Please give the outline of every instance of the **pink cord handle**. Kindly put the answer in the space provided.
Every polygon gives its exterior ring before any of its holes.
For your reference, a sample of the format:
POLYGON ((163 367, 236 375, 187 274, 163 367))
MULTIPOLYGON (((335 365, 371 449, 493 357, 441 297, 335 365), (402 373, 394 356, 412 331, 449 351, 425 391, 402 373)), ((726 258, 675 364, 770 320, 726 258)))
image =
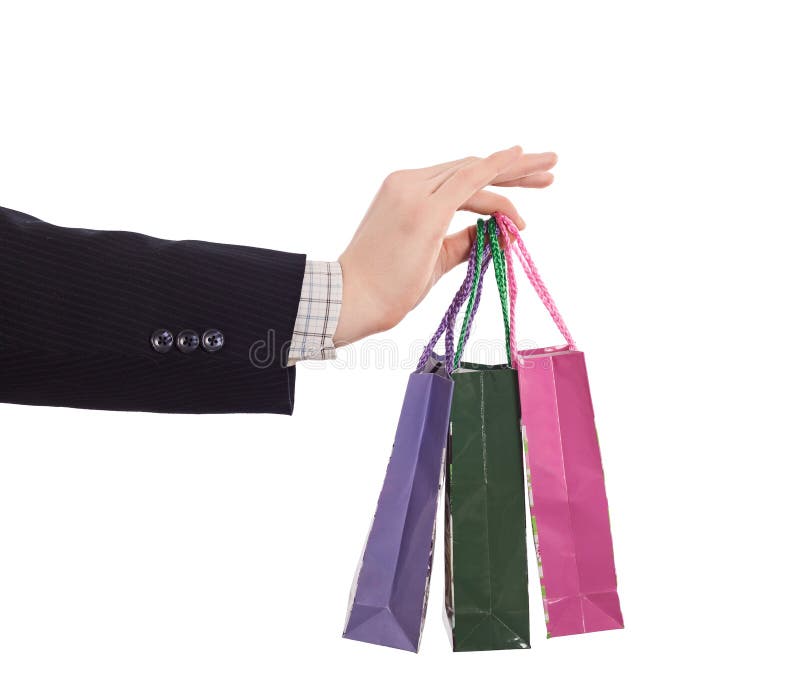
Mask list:
POLYGON ((512 360, 512 366, 515 367, 519 364, 516 339, 516 306, 518 289, 513 265, 511 241, 507 228, 495 217, 501 235, 503 239, 503 250, 506 263, 506 273, 509 292, 509 342, 511 350, 512 360))
POLYGON ((543 282, 533 261, 522 240, 518 229, 511 219, 504 214, 499 212, 492 213, 505 240, 505 252, 510 300, 510 335, 512 358, 512 362, 515 367, 519 364, 519 356, 516 344, 515 313, 517 293, 517 286, 513 268, 511 252, 515 253, 527 276, 545 307, 567 343, 570 350, 576 350, 576 345, 563 319, 543 282))

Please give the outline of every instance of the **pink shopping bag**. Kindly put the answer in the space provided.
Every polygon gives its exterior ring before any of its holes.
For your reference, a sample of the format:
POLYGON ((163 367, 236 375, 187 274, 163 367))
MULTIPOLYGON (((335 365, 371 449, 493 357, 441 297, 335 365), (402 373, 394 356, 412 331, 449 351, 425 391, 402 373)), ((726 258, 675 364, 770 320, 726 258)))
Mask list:
POLYGON ((623 628, 623 622, 618 595, 607 500, 592 403, 583 353, 577 350, 568 330, 540 277, 514 223, 502 213, 493 213, 504 238, 511 306, 510 316, 512 359, 518 371, 524 456, 528 475, 531 517, 549 637, 623 628), (514 326, 517 288, 512 265, 512 253, 516 254, 527 276, 567 342, 564 346, 520 351, 516 349, 514 326))

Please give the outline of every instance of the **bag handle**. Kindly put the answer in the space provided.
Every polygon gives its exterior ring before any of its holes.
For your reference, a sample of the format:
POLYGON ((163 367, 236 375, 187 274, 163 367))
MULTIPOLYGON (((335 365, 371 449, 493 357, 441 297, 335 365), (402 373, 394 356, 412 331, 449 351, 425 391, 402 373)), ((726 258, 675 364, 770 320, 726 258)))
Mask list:
POLYGON ((423 351, 417 366, 417 371, 422 371, 432 354, 435 346, 442 334, 446 331, 445 368, 451 374, 455 365, 454 330, 456 316, 469 297, 469 308, 463 324, 460 339, 460 346, 467 341, 472 319, 479 303, 483 279, 489 263, 489 248, 483 245, 483 235, 479 230, 480 238, 476 237, 471 247, 466 276, 433 336, 423 351), (480 248, 480 268, 477 267, 479 246, 480 248))
MULTIPOLYGON (((476 243, 488 238, 489 244, 484 247, 484 260, 482 266, 482 275, 488 264, 487 252, 490 252, 504 316, 504 326, 507 357, 509 365, 512 361, 508 315, 509 302, 506 281, 505 261, 502 257, 502 251, 498 242, 496 222, 493 217, 486 221, 482 219, 477 220, 476 243)), ((459 367, 464 345, 469 336, 481 293, 482 280, 478 286, 475 299, 475 307, 466 311, 458 347, 453 364, 454 369, 459 367)), ((448 328, 446 340, 451 343, 455 318, 448 328)))
POLYGON ((476 312, 480 302, 484 277, 490 261, 492 261, 503 313, 506 351, 508 362, 512 365, 516 346, 513 334, 514 312, 516 289, 513 268, 508 268, 507 255, 503 258, 503 252, 498 239, 499 228, 495 218, 491 217, 486 221, 478 218, 476 233, 469 256, 466 276, 432 338, 424 349, 417 366, 417 371, 421 371, 432 355, 434 347, 443 333, 445 333, 445 369, 451 374, 459 365, 465 345, 469 337, 476 312), (455 324, 458 313, 466 301, 467 305, 459 336, 458 347, 454 351, 455 339, 455 324), (513 283, 513 303, 509 305, 509 282, 513 283))
POLYGON ((507 359, 509 366, 513 364, 511 337, 509 303, 508 272, 507 262, 498 240, 498 227, 495 218, 491 217, 487 224, 496 280, 498 288, 503 316, 507 359))
POLYGON ((516 367, 518 363, 518 356, 516 340, 516 307, 518 290, 517 286, 515 273, 513 265, 511 247, 511 240, 504 225, 498 224, 498 229, 502 235, 505 246, 503 252, 506 269, 510 301, 509 320, 509 340, 510 350, 512 357, 511 363, 512 367, 516 367))
POLYGON ((526 275, 567 343, 569 350, 576 350, 576 344, 542 279, 522 239, 518 229, 511 219, 503 213, 496 212, 492 214, 504 238, 506 246, 505 251, 506 268, 508 273, 509 289, 511 294, 509 335, 511 340, 511 351, 514 367, 519 363, 519 354, 516 347, 515 312, 517 293, 516 281, 513 273, 512 252, 516 255, 526 275))
MULTIPOLYGON (((481 275, 480 280, 476 277, 473 283, 462 324, 457 348, 454 355, 452 371, 459 366, 465 343, 469 337, 477 308, 481 298, 483 278, 489 262, 489 245, 485 243, 484 221, 479 219, 476 227, 475 250, 475 258, 478 252, 482 254, 481 269, 481 275)), ((452 345, 454 333, 455 316, 447 327, 446 344, 452 345)), ((477 263, 473 263, 473 268, 477 267, 477 263)))

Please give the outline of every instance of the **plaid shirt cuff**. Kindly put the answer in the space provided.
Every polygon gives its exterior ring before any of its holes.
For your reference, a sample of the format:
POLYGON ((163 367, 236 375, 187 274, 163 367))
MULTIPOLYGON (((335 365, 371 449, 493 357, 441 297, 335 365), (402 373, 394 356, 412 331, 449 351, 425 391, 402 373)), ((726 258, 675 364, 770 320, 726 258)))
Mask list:
POLYGON ((304 275, 296 320, 288 356, 288 366, 302 360, 334 359, 336 355, 333 338, 339 319, 342 297, 342 274, 339 262, 307 261, 304 275))

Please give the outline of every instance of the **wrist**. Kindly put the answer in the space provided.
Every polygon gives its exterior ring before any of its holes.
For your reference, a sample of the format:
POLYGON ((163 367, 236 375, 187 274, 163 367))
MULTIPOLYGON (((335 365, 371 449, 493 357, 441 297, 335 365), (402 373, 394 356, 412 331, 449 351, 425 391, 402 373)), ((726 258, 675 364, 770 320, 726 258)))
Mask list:
POLYGON ((342 300, 339 319, 333 338, 334 347, 340 347, 355 342, 369 336, 392 328, 400 319, 394 319, 384 310, 385 306, 381 301, 380 296, 375 294, 375 286, 368 283, 358 276, 358 271, 345 261, 343 257, 339 261, 342 274, 342 300))
POLYGON ((360 299, 364 287, 357 284, 353 273, 340 258, 339 262, 342 274, 342 300, 338 322, 333 337, 334 346, 338 348, 357 341, 365 337, 370 333, 364 325, 364 311, 360 299))

